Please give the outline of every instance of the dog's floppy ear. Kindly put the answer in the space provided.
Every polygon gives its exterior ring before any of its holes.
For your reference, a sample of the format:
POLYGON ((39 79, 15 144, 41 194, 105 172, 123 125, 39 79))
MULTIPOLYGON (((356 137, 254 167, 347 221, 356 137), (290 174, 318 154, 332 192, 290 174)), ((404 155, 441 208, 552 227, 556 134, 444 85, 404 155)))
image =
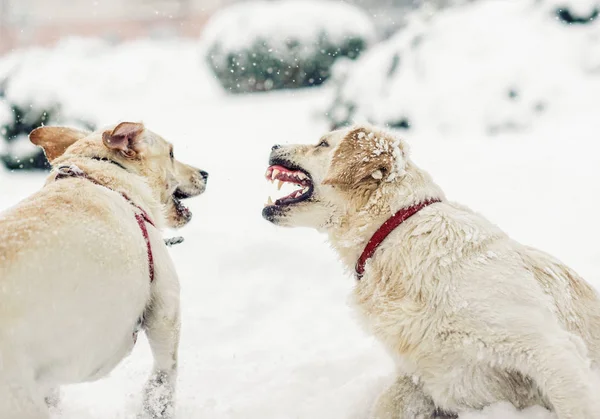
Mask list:
POLYGON ((364 180, 391 180, 400 167, 404 167, 404 161, 399 145, 399 140, 393 138, 388 134, 377 132, 365 127, 360 127, 352 130, 345 136, 335 150, 328 173, 323 183, 329 185, 337 186, 354 187, 364 180))
POLYGON ((66 127, 44 126, 35 129, 30 133, 29 138, 33 144, 42 148, 49 162, 50 162, 64 154, 64 153, 68 147, 80 139, 87 137, 90 134, 76 129, 66 127))
POLYGON ((112 130, 105 131, 102 136, 103 142, 108 149, 120 151, 125 156, 131 158, 135 157, 139 150, 137 146, 141 140, 141 135, 145 128, 142 123, 126 122, 122 122, 112 130))

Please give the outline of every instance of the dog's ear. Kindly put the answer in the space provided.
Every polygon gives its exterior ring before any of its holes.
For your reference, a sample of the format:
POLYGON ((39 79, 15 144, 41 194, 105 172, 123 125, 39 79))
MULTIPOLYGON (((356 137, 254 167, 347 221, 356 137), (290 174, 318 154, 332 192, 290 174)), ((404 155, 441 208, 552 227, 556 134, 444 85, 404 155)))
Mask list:
POLYGON ((64 153, 68 147, 80 139, 87 137, 89 133, 75 129, 66 127, 43 126, 35 129, 30 133, 29 138, 33 144, 42 148, 49 162, 50 162, 64 154, 64 153))
POLYGON ((141 140, 141 135, 145 128, 142 123, 126 122, 122 122, 113 129, 105 131, 102 136, 103 142, 108 149, 120 151, 125 156, 131 158, 135 157, 139 151, 139 144, 141 140))
POLYGON ((397 175, 398 170, 404 166, 404 161, 398 140, 385 133, 377 132, 369 128, 360 127, 352 130, 345 136, 335 150, 327 175, 323 183, 329 185, 345 187, 353 187, 366 180, 376 181, 391 180, 397 175))

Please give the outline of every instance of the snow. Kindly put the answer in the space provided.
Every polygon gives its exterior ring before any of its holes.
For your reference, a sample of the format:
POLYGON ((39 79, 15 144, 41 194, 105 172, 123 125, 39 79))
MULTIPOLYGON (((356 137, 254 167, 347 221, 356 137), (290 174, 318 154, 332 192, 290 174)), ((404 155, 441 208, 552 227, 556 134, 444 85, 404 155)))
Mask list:
POLYGON ((26 158, 31 156, 35 154, 39 149, 38 147, 32 144, 29 140, 28 136, 23 134, 18 136, 8 145, 3 141, 2 142, 8 153, 12 156, 20 158, 26 158))
MULTIPOLYGON (((338 260, 321 235, 310 230, 277 228, 264 221, 259 214, 271 186, 262 180, 271 144, 315 142, 326 129, 313 118, 314 109, 323 104, 328 92, 324 88, 302 92, 223 98, 195 106, 182 105, 165 112, 160 103, 140 103, 140 111, 150 127, 175 143, 176 156, 211 172, 206 194, 189 202, 195 216, 191 224, 180 231, 187 241, 170 249, 182 281, 183 321, 178 392, 179 418, 252 419, 312 418, 317 419, 364 419, 377 393, 393 378, 393 364, 379 344, 361 331, 347 302, 354 280, 344 275, 338 260)), ((495 137, 442 137, 426 132, 409 135, 414 160, 431 171, 450 197, 481 211, 520 241, 535 245, 558 256, 596 285, 600 284, 600 223, 597 216, 600 171, 597 136, 600 121, 573 113, 568 126, 551 120, 531 135, 514 134, 495 137)), ((143 337, 132 354, 109 378, 94 383, 71 386, 65 390, 62 414, 55 413, 52 419, 133 419, 140 403, 140 390, 151 366, 151 354, 143 337)), ((9 207, 43 185, 43 175, 0 172, 0 207, 9 207)), ((556 419, 538 407, 517 414, 512 407, 499 405, 480 413, 463 414, 460 419, 556 419)))
POLYGON ((167 109, 181 102, 193 103, 207 100, 219 95, 220 91, 199 56, 196 42, 177 40, 141 40, 115 45, 97 39, 69 38, 50 48, 38 48, 16 52, 0 60, 0 81, 8 76, 5 95, 7 100, 23 107, 31 106, 35 109, 49 109, 59 103, 62 119, 73 120, 80 119, 102 125, 124 118, 139 119, 138 103, 159 102, 167 109))
MULTIPOLYGON (((0 96, 0 135, 2 135, 4 130, 4 126, 5 126, 13 122, 14 116, 11 108, 9 104, 4 100, 0 96)), ((3 141, 0 141, 0 154, 2 154, 7 144, 3 141)))
MULTIPOLYGON (((0 60, 0 71, 25 56, 28 64, 10 92, 10 97, 24 102, 59 97, 69 112, 86 114, 102 125, 119 120, 143 120, 152 129, 174 143, 177 157, 210 172, 207 192, 188 202, 195 216, 190 225, 178 232, 165 232, 165 237, 182 234, 186 242, 170 249, 182 282, 183 323, 178 390, 178 419, 365 419, 375 398, 393 378, 394 365, 380 344, 361 330, 347 301, 355 281, 345 274, 324 236, 311 230, 278 228, 261 219, 261 209, 272 187, 262 179, 271 145, 278 143, 316 143, 328 127, 315 111, 324 108, 332 93, 328 87, 245 96, 220 95, 202 65, 194 43, 141 41, 120 46, 74 41, 49 50, 42 49, 17 53, 0 60)), ((596 286, 600 286, 600 222, 597 215, 600 202, 600 144, 596 136, 600 130, 594 76, 565 62, 568 40, 571 58, 582 58, 589 32, 568 27, 547 28, 543 15, 531 14, 532 25, 543 32, 539 35, 528 30, 518 3, 504 7, 476 5, 484 17, 497 12, 497 20, 511 16, 510 32, 494 19, 480 19, 478 23, 460 19, 466 33, 451 33, 461 11, 454 11, 436 29, 435 46, 412 58, 414 65, 439 57, 445 68, 430 68, 431 80, 422 80, 414 74, 400 97, 415 105, 416 127, 407 134, 414 160, 429 171, 451 199, 467 204, 497 223, 515 239, 540 248, 560 258, 596 286), (528 131, 500 131, 493 136, 481 129, 485 115, 504 112, 501 102, 480 100, 468 87, 479 86, 482 98, 493 89, 502 89, 485 80, 509 80, 506 74, 515 74, 525 101, 537 98, 529 89, 553 100, 546 113, 533 123, 527 118, 528 131), (507 45, 495 40, 504 54, 515 46, 514 59, 522 64, 519 72, 489 51, 471 31, 479 24, 481 39, 488 31, 496 36, 501 25, 507 45), (466 40, 472 54, 456 52, 465 62, 452 62, 449 49, 466 40), (465 90, 443 84, 452 74, 467 71, 459 80, 465 90), (439 130, 441 120, 460 125, 462 130, 439 130), (541 55, 556 67, 544 67, 536 60, 541 55), (568 86, 549 83, 567 76, 568 86), (553 44, 557 58, 545 55, 553 44), (469 119, 447 120, 452 113, 469 119), (520 47, 513 37, 532 48, 520 47), (440 101, 432 111, 432 100, 440 101)), ((107 379, 65 388, 61 410, 52 413, 52 419, 134 419, 141 403, 141 390, 153 361, 146 340, 141 336, 133 353, 107 379)), ((44 176, 37 173, 9 173, 0 168, 0 209, 8 208, 43 186, 44 176)), ((539 406, 520 412, 503 403, 478 412, 463 413, 459 419, 557 419, 539 406)), ((386 71, 371 62, 386 63, 384 52, 394 51, 400 35, 363 63, 374 72, 386 71)), ((382 99, 377 111, 399 103, 391 97, 382 99)), ((362 93, 368 95, 386 85, 366 85, 362 93)))
POLYGON ((303 44, 315 43, 323 33, 327 34, 328 39, 334 43, 340 43, 350 36, 373 41, 375 36, 375 28, 368 15, 356 7, 341 2, 309 0, 287 0, 277 2, 267 1, 250 1, 236 4, 224 9, 213 17, 203 32, 201 44, 207 46, 219 44, 224 51, 237 51, 250 48, 257 40, 269 40, 270 44, 281 43, 283 47, 288 40, 296 40, 303 44))
POLYGON ((14 117, 10 106, 6 101, 1 98, 0 99, 0 127, 7 124, 11 123, 14 117))
POLYGON ((530 0, 522 1, 484 0, 445 10, 432 16, 422 11, 415 14, 408 27, 387 41, 371 49, 356 64, 345 62, 337 69, 338 79, 332 82, 337 88, 331 116, 336 122, 351 119, 365 119, 381 124, 394 124, 406 117, 414 127, 429 127, 441 132, 458 132, 472 131, 491 133, 526 130, 543 121, 552 107, 563 113, 572 107, 585 108, 599 105, 590 99, 600 95, 600 50, 599 46, 600 28, 597 24, 583 25, 567 25, 557 20, 552 2, 530 0), (346 115, 352 104, 357 107, 351 115, 346 115))

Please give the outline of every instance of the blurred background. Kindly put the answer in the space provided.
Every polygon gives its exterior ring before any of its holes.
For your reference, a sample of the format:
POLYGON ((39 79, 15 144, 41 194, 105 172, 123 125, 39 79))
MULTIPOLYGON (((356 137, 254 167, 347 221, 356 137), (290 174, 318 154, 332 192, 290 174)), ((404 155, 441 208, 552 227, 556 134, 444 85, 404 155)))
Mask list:
POLYGON ((193 85, 205 91, 199 98, 210 96, 207 90, 214 89, 230 94, 283 89, 294 89, 320 85, 331 75, 333 64, 340 58, 355 59, 369 47, 389 36, 403 26, 406 14, 420 5, 410 0, 356 0, 352 2, 297 1, 171 0, 0 0, 0 135, 4 143, 0 155, 5 166, 11 170, 48 168, 43 155, 29 146, 25 137, 30 130, 42 124, 72 124, 91 130, 111 116, 104 117, 105 99, 120 103, 125 95, 131 106, 120 106, 121 112, 145 102, 149 90, 161 90, 164 100, 183 92, 176 89, 193 85))
POLYGON ((9 170, 48 168, 42 155, 25 141, 26 134, 40 124, 75 124, 89 129, 127 117, 148 117, 152 103, 163 102, 170 110, 179 97, 198 103, 206 99, 271 91, 288 91, 324 86, 319 105, 312 108, 332 128, 363 120, 402 130, 432 128, 442 135, 463 130, 478 130, 486 135, 531 129, 551 112, 572 112, 574 104, 589 110, 597 95, 600 62, 598 17, 599 7, 595 0, 372 0, 327 1, 311 0, 0 0, 0 157, 9 170))
MULTIPOLYGON (((366 121, 388 128, 408 140, 414 160, 428 170, 451 198, 484 213, 517 240, 553 253, 595 285, 600 285, 600 220, 600 39, 600 0, 0 0, 0 210, 42 188, 48 167, 42 152, 28 142, 28 133, 39 125, 68 125, 90 130, 125 120, 142 121, 174 144, 176 157, 210 172, 207 193, 189 202, 195 218, 182 232, 187 241, 171 251, 184 288, 178 417, 188 419, 364 419, 374 398, 393 376, 394 367, 377 342, 359 329, 345 300, 354 282, 342 269, 323 237, 312 231, 275 228, 259 216, 270 190, 262 178, 271 146, 276 143, 315 143, 329 129, 366 121)), ((61 411, 53 413, 53 419, 134 419, 140 403, 139 392, 152 359, 146 345, 138 345, 134 354, 109 379, 68 389, 61 411)), ((544 409, 519 412, 505 405, 463 415, 460 419, 554 419, 544 409)))

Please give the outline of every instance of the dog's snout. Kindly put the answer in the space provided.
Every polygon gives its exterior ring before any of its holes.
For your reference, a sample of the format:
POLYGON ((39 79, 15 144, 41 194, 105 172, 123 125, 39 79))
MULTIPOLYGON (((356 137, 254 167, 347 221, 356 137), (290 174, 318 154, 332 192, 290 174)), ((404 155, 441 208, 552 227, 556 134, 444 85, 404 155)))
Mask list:
POLYGON ((271 150, 274 151, 281 148, 281 145, 277 144, 275 145, 273 145, 271 150))
POLYGON ((206 181, 209 175, 208 172, 207 172, 203 170, 199 170, 199 172, 202 178, 206 181))

